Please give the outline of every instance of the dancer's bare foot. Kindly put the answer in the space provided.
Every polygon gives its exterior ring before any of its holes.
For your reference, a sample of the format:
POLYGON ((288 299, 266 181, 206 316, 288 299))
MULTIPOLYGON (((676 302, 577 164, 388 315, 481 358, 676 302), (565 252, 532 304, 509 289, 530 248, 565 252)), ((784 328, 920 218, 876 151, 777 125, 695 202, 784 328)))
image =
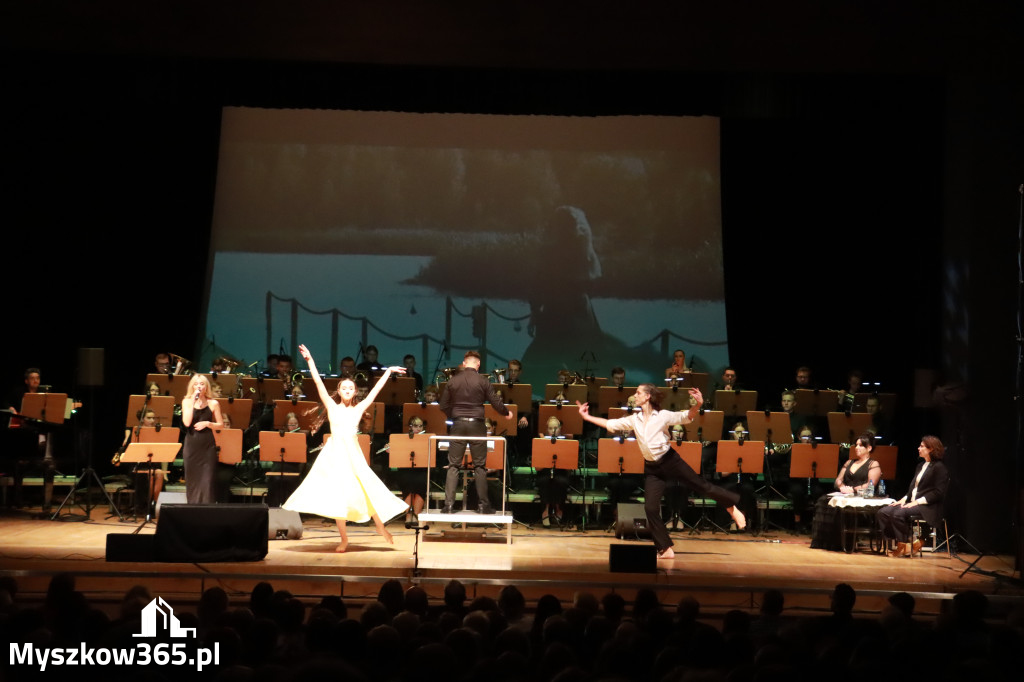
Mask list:
POLYGON ((338 553, 342 553, 346 552, 349 540, 345 539, 337 546, 335 551, 338 553))
POLYGON ((738 507, 734 506, 727 510, 734 521, 738 530, 743 531, 746 527, 746 519, 741 510, 738 507))
POLYGON ((675 554, 672 547, 668 547, 658 553, 658 560, 670 560, 675 558, 675 554))

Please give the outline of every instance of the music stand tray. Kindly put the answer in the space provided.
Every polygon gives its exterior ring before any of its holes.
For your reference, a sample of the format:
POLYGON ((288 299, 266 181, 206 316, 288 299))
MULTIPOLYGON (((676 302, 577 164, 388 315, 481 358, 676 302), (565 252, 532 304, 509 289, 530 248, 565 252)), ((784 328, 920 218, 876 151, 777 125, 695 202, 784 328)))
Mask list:
POLYGON ((266 404, 278 400, 283 400, 285 396, 283 383, 280 379, 257 377, 258 378, 246 377, 242 377, 243 395, 254 397, 258 402, 266 404))
POLYGON ((229 373, 221 373, 211 372, 209 374, 211 385, 215 384, 220 386, 221 390, 221 398, 226 399, 227 397, 236 395, 241 378, 240 375, 229 373))
POLYGON ((213 429, 218 455, 218 459, 221 464, 234 465, 239 464, 242 460, 242 448, 243 430, 235 428, 225 428, 213 427, 213 429))
POLYGON ((716 390, 714 396, 714 406, 716 411, 721 411, 726 417, 744 417, 748 412, 756 409, 757 391, 733 390, 716 390))
POLYGON ((848 443, 853 444, 858 437, 873 427, 873 415, 865 413, 854 413, 836 412, 828 412, 829 435, 831 443, 848 443))
POLYGON ((566 436, 577 436, 581 434, 583 429, 583 420, 576 405, 574 404, 558 405, 545 405, 543 404, 539 406, 538 417, 538 430, 546 430, 547 421, 553 416, 561 421, 561 426, 562 434, 566 436))
POLYGON ((550 403, 560 394, 562 394, 567 403, 574 405, 578 401, 582 403, 587 401, 587 395, 588 389, 585 384, 545 384, 544 403, 550 403))
POLYGON ((130 395, 129 399, 125 427, 133 427, 140 424, 141 418, 140 412, 144 409, 153 410, 156 415, 157 423, 170 426, 173 422, 174 412, 174 398, 170 396, 154 396, 149 398, 148 404, 145 395, 130 395))
POLYGON ((147 386, 153 383, 158 385, 161 395, 174 397, 175 403, 180 405, 190 380, 190 375, 173 375, 153 373, 147 374, 146 381, 147 386))
POLYGON ((403 403, 402 410, 402 422, 407 428, 410 421, 413 417, 418 417, 423 420, 425 433, 444 433, 447 431, 446 422, 447 418, 438 404, 426 404, 411 402, 403 403))
POLYGON ((740 441, 728 440, 720 440, 718 444, 716 470, 720 474, 759 474, 763 472, 764 454, 764 442, 751 440, 740 441))
POLYGON ((600 438, 598 442, 598 470, 605 473, 614 474, 642 474, 644 470, 644 459, 638 444, 635 439, 631 438, 621 440, 617 438, 600 438))
POLYGON ((797 389, 795 393, 796 403, 794 409, 795 413, 806 416, 824 416, 837 409, 839 392, 834 390, 823 390, 797 389))
POLYGON ((790 478, 827 478, 836 476, 839 466, 839 446, 835 444, 825 444, 795 443, 791 448, 790 478))
POLYGON ((689 389, 683 384, 678 383, 670 387, 659 389, 663 392, 662 408, 673 411, 683 411, 691 408, 689 389))
POLYGON ((21 405, 20 415, 27 418, 48 423, 59 424, 65 422, 65 414, 68 397, 65 393, 25 393, 21 405))
POLYGON ((598 403, 597 414, 610 414, 611 408, 624 408, 628 407, 628 400, 636 391, 638 387, 634 386, 625 386, 621 387, 613 386, 601 386, 598 391, 598 403))
POLYGON ((688 392, 688 388, 696 388, 700 390, 703 395, 707 396, 707 389, 709 382, 709 377, 708 373, 690 372, 679 373, 675 378, 665 378, 665 385, 663 390, 670 391, 674 387, 681 391, 688 392))
POLYGON ((386 405, 397 406, 415 401, 416 393, 415 378, 396 375, 392 374, 389 379, 378 394, 378 396, 386 405))
POLYGON ((529 414, 532 408, 532 388, 531 384, 519 383, 513 384, 493 384, 494 389, 502 394, 504 404, 509 405, 513 403, 517 406, 519 414, 529 414))
POLYGON ((294 413, 298 420, 300 429, 310 431, 319 406, 319 402, 307 401, 293 401, 288 399, 274 400, 274 410, 273 423, 275 429, 287 429, 287 417, 288 413, 294 413))
POLYGON ((708 410, 698 414, 690 423, 684 425, 685 440, 689 441, 716 442, 721 440, 725 416, 722 411, 708 410))
POLYGON ((229 415, 231 419, 232 428, 246 429, 250 426, 253 399, 245 398, 237 398, 229 397, 218 401, 221 407, 222 415, 229 415))
POLYGON ((678 453, 682 460, 688 464, 694 471, 700 474, 702 467, 702 454, 703 448, 702 444, 698 442, 684 441, 678 443, 674 441, 670 441, 670 447, 678 453))
POLYGON ((785 412, 772 412, 768 413, 755 411, 749 411, 747 415, 747 427, 751 440, 758 440, 775 444, 789 444, 793 443, 790 415, 785 412))
POLYGON ((436 452, 431 452, 430 441, 431 433, 421 433, 411 436, 404 434, 391 434, 389 442, 389 468, 429 468, 435 466, 436 452))
MULTIPOLYGON (((307 444, 305 433, 297 432, 261 431, 259 435, 260 453, 260 461, 282 464, 282 471, 275 473, 279 475, 287 475, 283 470, 285 463, 302 464, 306 462, 307 444)), ((268 476, 276 472, 267 472, 268 476)), ((297 471, 292 475, 298 475, 297 471)))
POLYGON ((552 442, 551 438, 535 438, 533 441, 531 463, 534 469, 555 468, 565 470, 578 470, 579 458, 579 441, 571 439, 556 439, 552 442))
POLYGON ((609 419, 617 419, 629 416, 638 410, 638 408, 620 407, 610 407, 607 414, 609 419))

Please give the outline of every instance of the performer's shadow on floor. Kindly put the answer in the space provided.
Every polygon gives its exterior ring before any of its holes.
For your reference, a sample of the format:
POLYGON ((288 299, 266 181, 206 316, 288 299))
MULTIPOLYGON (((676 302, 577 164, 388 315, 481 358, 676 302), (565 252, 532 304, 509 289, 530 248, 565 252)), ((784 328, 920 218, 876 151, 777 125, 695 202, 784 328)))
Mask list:
POLYGON ((291 546, 283 547, 282 550, 288 552, 324 554, 337 554, 342 555, 365 552, 393 552, 398 550, 392 545, 382 546, 378 546, 370 544, 362 544, 350 543, 345 552, 339 553, 335 551, 338 545, 338 541, 329 542, 317 541, 311 541, 309 542, 300 542, 291 546))

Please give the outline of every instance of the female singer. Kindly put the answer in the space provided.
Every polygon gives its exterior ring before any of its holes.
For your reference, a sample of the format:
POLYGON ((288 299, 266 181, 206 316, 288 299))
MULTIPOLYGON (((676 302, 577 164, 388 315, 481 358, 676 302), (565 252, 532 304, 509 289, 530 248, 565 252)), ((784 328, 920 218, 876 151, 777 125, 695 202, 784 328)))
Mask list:
POLYGON ((348 544, 346 521, 363 522, 372 518, 378 531, 388 543, 393 544, 393 538, 384 525, 383 520, 390 519, 405 510, 408 505, 394 496, 369 467, 356 437, 357 428, 363 414, 383 387, 392 372, 405 373, 405 367, 389 367, 363 401, 356 403, 356 383, 347 377, 340 382, 338 391, 341 402, 336 402, 324 385, 309 350, 302 344, 299 349, 308 366, 320 398, 327 410, 332 436, 317 458, 307 476, 282 507, 291 510, 316 514, 336 520, 341 541, 335 551, 345 552, 348 544))
POLYGON ((186 428, 183 452, 184 471, 186 486, 186 499, 189 504, 210 504, 216 502, 216 473, 218 461, 214 435, 211 427, 223 427, 220 405, 210 394, 210 382, 204 374, 194 374, 189 381, 182 403, 182 423, 186 428))
MULTIPOLYGON (((869 432, 857 438, 853 448, 854 458, 846 461, 841 468, 834 482, 835 491, 851 497, 870 485, 877 486, 882 476, 881 465, 870 456, 874 448, 874 438, 869 432)), ((812 525, 811 547, 835 551, 843 551, 840 519, 841 509, 829 506, 829 495, 822 495, 815 504, 815 513, 812 525)))

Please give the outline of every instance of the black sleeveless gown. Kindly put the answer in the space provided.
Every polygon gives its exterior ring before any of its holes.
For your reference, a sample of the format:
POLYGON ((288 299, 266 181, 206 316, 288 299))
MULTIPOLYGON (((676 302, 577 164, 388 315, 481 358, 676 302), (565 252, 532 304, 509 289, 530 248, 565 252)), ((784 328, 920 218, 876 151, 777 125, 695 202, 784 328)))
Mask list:
POLYGON ((217 457, 215 440, 212 428, 208 428, 198 431, 194 429, 194 424, 201 421, 213 421, 213 410, 207 405, 193 412, 192 426, 187 427, 184 443, 183 456, 186 487, 186 499, 189 504, 211 504, 216 502, 215 486, 216 480, 217 457))

